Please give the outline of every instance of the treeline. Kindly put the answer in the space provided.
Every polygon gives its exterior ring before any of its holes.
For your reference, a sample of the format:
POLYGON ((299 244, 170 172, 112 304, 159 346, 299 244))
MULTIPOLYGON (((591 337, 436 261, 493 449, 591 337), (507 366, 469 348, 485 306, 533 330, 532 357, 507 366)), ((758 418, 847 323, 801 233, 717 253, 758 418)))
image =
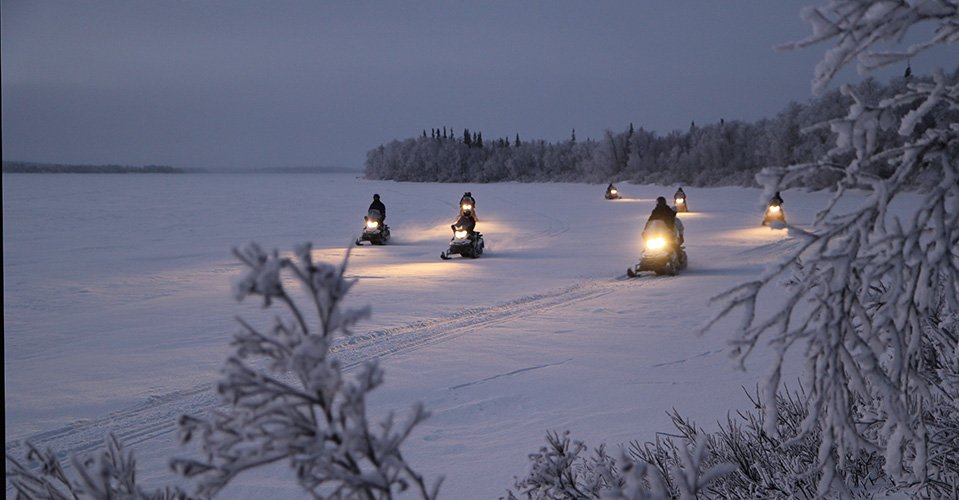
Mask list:
POLYGON ((2 161, 2 173, 187 173, 187 170, 175 167, 158 165, 136 166, 114 165, 86 165, 54 164, 23 162, 14 162, 2 161))
MULTIPOLYGON (((437 182, 556 182, 563 181, 608 182, 627 181, 650 184, 678 184, 696 186, 755 185, 754 175, 765 166, 782 166, 814 161, 834 146, 833 132, 827 127, 804 130, 814 125, 845 116, 852 101, 851 97, 834 90, 803 104, 792 102, 776 116, 750 123, 734 120, 702 125, 692 122, 687 130, 662 135, 631 125, 621 132, 606 131, 602 138, 577 141, 574 130, 569 139, 561 142, 521 141, 520 136, 483 141, 482 133, 465 130, 461 135, 446 128, 423 131, 420 137, 393 141, 368 152, 365 167, 366 176, 372 179, 437 182)), ((870 78, 853 87, 866 103, 874 104, 902 93, 908 85, 922 80, 908 75, 884 84, 870 78)), ((887 146, 901 140, 894 128, 881 130, 876 139, 887 146)), ((823 177, 819 179, 806 179, 807 186, 813 188, 826 186, 836 179, 823 177)), ((933 120, 944 123, 957 123, 957 116, 935 116, 933 120)), ((959 80, 959 68, 948 77, 953 81, 959 80)))

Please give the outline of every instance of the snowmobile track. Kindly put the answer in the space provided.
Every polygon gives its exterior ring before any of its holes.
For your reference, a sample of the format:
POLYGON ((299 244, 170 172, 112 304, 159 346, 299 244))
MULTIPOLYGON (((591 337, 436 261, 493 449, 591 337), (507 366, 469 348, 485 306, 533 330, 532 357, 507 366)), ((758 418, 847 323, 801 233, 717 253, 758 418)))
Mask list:
POLYGON ((457 336, 522 317, 549 311, 555 308, 603 296, 623 287, 623 281, 611 279, 582 283, 558 290, 519 298, 494 306, 473 308, 442 318, 416 322, 400 327, 372 331, 343 340, 334 345, 331 351, 341 359, 347 369, 365 361, 399 353, 407 352, 448 340, 457 336))
MULTIPOLYGON (((398 327, 371 331, 340 340, 330 350, 343 361, 344 369, 348 371, 367 361, 416 350, 515 319, 547 312, 556 308, 601 297, 615 291, 641 286, 646 282, 606 279, 583 282, 564 288, 539 294, 525 296, 496 305, 469 309, 444 317, 421 321, 398 327)), ((5 447, 7 455, 20 459, 24 456, 26 440, 40 449, 53 448, 63 460, 75 454, 92 451, 102 446, 107 435, 112 432, 125 444, 133 448, 137 444, 175 433, 178 416, 185 414, 201 415, 221 404, 212 383, 159 396, 151 396, 141 404, 105 415, 97 419, 77 421, 65 426, 7 442, 5 447)), ((64 460, 64 467, 71 467, 69 460, 64 460)))

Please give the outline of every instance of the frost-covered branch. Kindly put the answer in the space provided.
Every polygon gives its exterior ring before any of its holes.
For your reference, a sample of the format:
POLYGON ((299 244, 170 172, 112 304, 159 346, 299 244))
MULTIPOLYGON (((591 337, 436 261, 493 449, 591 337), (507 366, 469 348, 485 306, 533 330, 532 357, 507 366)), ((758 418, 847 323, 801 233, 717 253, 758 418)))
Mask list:
POLYGON ((136 483, 136 466, 132 453, 124 450, 117 438, 112 434, 107 437, 104 448, 88 455, 73 456, 72 465, 78 477, 71 480, 65 472, 53 450, 40 451, 31 444, 27 444, 26 464, 7 455, 6 476, 18 499, 43 500, 76 500, 80 499, 101 500, 126 499, 149 500, 184 500, 190 497, 178 488, 169 487, 151 492, 144 491, 136 483))
POLYGON ((405 422, 398 422, 392 413, 377 426, 368 419, 366 396, 383 383, 383 372, 374 361, 364 364, 351 378, 345 375, 339 361, 329 355, 329 349, 337 336, 350 336, 355 323, 369 316, 370 308, 344 309, 340 304, 355 281, 344 278, 347 259, 339 266, 313 262, 309 244, 298 247, 293 258, 282 257, 276 252, 268 254, 254 244, 234 253, 249 271, 234 286, 238 300, 252 295, 262 297, 265 308, 277 300, 287 308, 291 318, 276 318, 273 327, 262 332, 244 320, 233 342, 237 353, 228 360, 218 390, 231 408, 215 412, 208 418, 185 416, 180 419, 181 441, 199 440, 205 459, 175 459, 172 464, 179 472, 198 481, 198 495, 213 496, 243 472, 277 462, 289 462, 301 487, 313 497, 383 499, 404 491, 422 498, 436 498, 439 482, 430 487, 405 459, 399 450, 414 428, 429 416, 420 404, 414 406, 405 422), (285 278, 297 282, 317 317, 317 326, 312 330, 303 309, 284 287, 285 278))
POLYGON ((816 67, 813 88, 817 92, 823 89, 841 68, 857 60, 861 73, 904 60, 934 46, 959 42, 959 3, 955 0, 926 0, 918 1, 896 0, 833 0, 825 7, 806 7, 802 12, 802 16, 811 26, 813 33, 803 40, 783 45, 784 49, 800 48, 836 39, 835 45, 829 49, 816 67), (930 39, 913 45, 901 51, 874 50, 877 45, 884 43, 900 43, 910 28, 927 24, 935 25, 930 39))
MULTIPOLYGON (((941 340, 959 336, 959 121, 959 81, 939 70, 929 79, 912 80, 899 95, 873 102, 848 85, 841 91, 853 101, 846 116, 823 123, 835 136, 835 146, 814 162, 764 170, 756 179, 765 184, 767 195, 805 179, 842 168, 832 200, 817 216, 813 230, 800 234, 804 241, 796 250, 754 282, 738 286, 730 297, 717 297, 723 304, 715 319, 740 310, 743 318, 734 353, 742 363, 762 340, 770 343, 778 354, 763 394, 776 394, 785 352, 802 343, 806 361, 806 414, 793 441, 818 433, 817 469, 820 477, 816 495, 849 489, 844 472, 848 457, 861 452, 882 452, 885 472, 899 486, 915 494, 936 496, 959 488, 959 466, 941 457, 959 455, 959 386, 950 382, 959 370, 958 344, 941 340), (786 301, 774 311, 756 310, 758 298, 788 281, 786 301), (862 205, 846 210, 840 202, 851 189, 867 191, 862 205), (876 138, 893 132, 900 137, 895 143, 876 138)), ((933 44, 959 42, 959 1, 921 2, 834 0, 827 7, 807 10, 804 14, 813 26, 813 35, 795 46, 837 39, 817 69, 813 87, 822 88, 842 66, 857 58, 868 69, 894 60, 867 52, 879 41, 898 41, 911 26, 928 21, 939 23, 933 44)), ((770 407, 766 432, 776 439, 776 407, 770 407)))

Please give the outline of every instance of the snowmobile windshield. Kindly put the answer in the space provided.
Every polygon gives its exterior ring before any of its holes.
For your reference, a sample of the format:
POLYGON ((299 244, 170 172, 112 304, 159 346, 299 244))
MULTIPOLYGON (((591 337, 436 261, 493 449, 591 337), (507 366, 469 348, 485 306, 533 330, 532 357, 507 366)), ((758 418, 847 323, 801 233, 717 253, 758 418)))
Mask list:
POLYGON ((373 219, 380 220, 382 219, 382 215, 380 211, 375 209, 371 209, 368 213, 368 218, 373 219))

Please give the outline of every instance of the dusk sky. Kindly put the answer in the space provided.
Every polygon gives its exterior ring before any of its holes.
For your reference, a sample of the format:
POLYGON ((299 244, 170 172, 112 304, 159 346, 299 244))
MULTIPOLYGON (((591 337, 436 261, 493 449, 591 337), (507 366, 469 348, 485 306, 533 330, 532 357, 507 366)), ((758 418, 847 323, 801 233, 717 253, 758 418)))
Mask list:
MULTIPOLYGON (((553 1, 273 2, 167 1, 63 2, 2 0, 2 130, 3 160, 85 164, 168 165, 187 167, 337 166, 361 169, 368 150, 391 140, 413 136, 440 126, 481 131, 486 139, 519 135, 524 139, 564 140, 574 128, 579 139, 600 137, 605 129, 623 130, 629 123, 662 133, 725 119, 753 120, 774 115, 790 101, 808 101, 813 68, 826 46, 777 53, 773 46, 806 37, 810 30, 798 14, 812 0, 698 1, 553 1)), ((938 66, 953 68, 957 59, 941 51, 922 55, 911 62, 917 73, 938 66)), ((874 75, 883 80, 904 70, 899 66, 874 75)), ((847 69, 840 80, 858 80, 856 73, 847 69)))

